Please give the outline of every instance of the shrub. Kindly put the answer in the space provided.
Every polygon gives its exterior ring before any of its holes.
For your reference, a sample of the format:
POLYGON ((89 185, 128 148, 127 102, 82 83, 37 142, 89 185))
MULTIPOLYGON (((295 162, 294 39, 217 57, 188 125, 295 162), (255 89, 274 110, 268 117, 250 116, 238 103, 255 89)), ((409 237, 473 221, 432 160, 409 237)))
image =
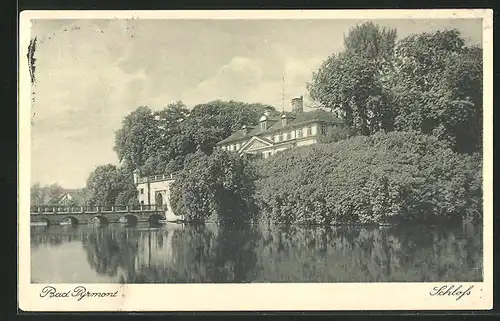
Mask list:
POLYGON ((172 205, 174 212, 178 215, 183 215, 189 221, 212 221, 224 223, 244 223, 250 221, 255 210, 253 195, 254 191, 254 185, 251 168, 245 160, 240 158, 235 154, 229 153, 222 150, 217 150, 209 156, 200 151, 190 155, 186 158, 183 169, 178 173, 176 181, 172 185, 172 205))
POLYGON ((260 168, 256 196, 261 212, 261 219, 281 223, 329 224, 338 223, 370 224, 375 223, 391 223, 408 221, 417 222, 434 222, 444 220, 461 220, 465 218, 476 217, 481 213, 482 196, 481 185, 481 164, 479 155, 469 156, 455 153, 444 143, 433 137, 413 132, 392 132, 387 134, 381 132, 371 136, 358 136, 330 144, 321 144, 289 150, 267 160, 260 168))

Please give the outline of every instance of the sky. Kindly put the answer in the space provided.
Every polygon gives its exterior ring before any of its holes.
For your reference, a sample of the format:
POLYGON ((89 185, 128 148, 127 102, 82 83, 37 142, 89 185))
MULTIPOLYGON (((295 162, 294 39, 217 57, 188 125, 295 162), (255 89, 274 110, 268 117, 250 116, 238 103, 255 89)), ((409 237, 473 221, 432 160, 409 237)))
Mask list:
MULTIPOLYGON (((150 20, 144 19, 70 20, 32 20, 31 36, 37 36, 35 101, 32 105, 31 181, 43 184, 57 183, 65 188, 84 188, 89 173, 98 165, 119 163, 113 148, 115 134, 124 117, 140 106, 147 106, 156 111, 180 99, 191 108, 197 104, 218 99, 266 103, 281 109, 284 95, 285 110, 290 110, 289 102, 292 98, 304 95, 308 105, 306 83, 312 79, 312 74, 328 56, 342 50, 344 34, 364 20, 150 20)), ((482 20, 417 20, 405 19, 401 20, 375 20, 378 25, 397 29, 398 39, 414 33, 457 28, 468 43, 480 45, 482 41, 482 20)))

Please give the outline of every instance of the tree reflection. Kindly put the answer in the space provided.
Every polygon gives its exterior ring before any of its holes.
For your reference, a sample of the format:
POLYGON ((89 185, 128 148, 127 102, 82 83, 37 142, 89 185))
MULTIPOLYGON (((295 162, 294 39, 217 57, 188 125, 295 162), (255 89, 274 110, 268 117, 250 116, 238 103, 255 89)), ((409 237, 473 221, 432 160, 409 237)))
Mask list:
POLYGON ((129 231, 125 229, 94 228, 82 238, 82 242, 87 255, 87 260, 92 268, 98 273, 111 276, 117 276, 119 268, 129 269, 134 263, 134 259, 137 254, 137 246, 134 237, 129 237, 129 231))
POLYGON ((257 256, 255 250, 255 245, 258 239, 257 231, 251 226, 222 226, 217 238, 217 246, 215 250, 215 255, 212 262, 211 275, 212 282, 250 282, 254 280, 256 273, 257 256))
POLYGON ((256 237, 251 229, 243 229, 239 227, 233 227, 209 225, 191 226, 185 229, 166 230, 155 238, 160 250, 155 253, 153 248, 143 252, 152 253, 155 258, 153 264, 144 254, 139 264, 134 271, 129 270, 127 274, 121 278, 120 282, 129 283, 174 283, 227 282, 250 282, 254 273, 256 258, 254 247, 256 237))
POLYGON ((194 226, 190 225, 171 224, 160 228, 139 227, 131 228, 111 226, 101 228, 85 227, 72 228, 66 227, 34 228, 31 233, 31 244, 34 249, 42 244, 61 248, 61 244, 78 241, 82 243, 89 266, 100 274, 110 276, 121 283, 159 283, 294 282, 363 282, 482 281, 482 227, 469 225, 451 228, 358 227, 353 226, 331 227, 230 226, 222 226, 211 224, 194 226))
POLYGON ((46 244, 56 246, 66 243, 70 242, 79 241, 81 240, 81 231, 77 227, 65 226, 55 227, 43 226, 38 227, 31 227, 30 232, 30 240, 31 246, 35 248, 43 244, 46 244))
POLYGON ((262 273, 256 276, 256 281, 265 282, 405 282, 432 281, 478 281, 482 279, 482 246, 480 233, 474 229, 469 230, 437 228, 393 228, 345 226, 328 228, 319 227, 271 228, 263 228, 261 237, 256 247, 258 255, 258 265, 262 266, 262 273))

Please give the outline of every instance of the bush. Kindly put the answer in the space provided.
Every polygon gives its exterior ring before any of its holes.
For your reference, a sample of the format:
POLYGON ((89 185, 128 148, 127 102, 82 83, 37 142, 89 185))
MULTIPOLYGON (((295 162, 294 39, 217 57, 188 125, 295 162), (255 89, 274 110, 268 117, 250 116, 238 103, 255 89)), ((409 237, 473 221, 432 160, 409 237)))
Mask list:
POLYGON ((249 222, 255 212, 255 205, 253 197, 254 185, 251 168, 246 161, 237 155, 220 150, 216 150, 209 156, 200 151, 187 156, 183 169, 178 173, 176 181, 172 185, 172 205, 174 212, 178 215, 182 215, 189 221, 210 221, 235 224, 249 222))
POLYGON ((482 203, 480 155, 469 156, 457 154, 436 138, 413 132, 392 132, 387 134, 381 132, 371 136, 358 136, 330 144, 322 144, 289 150, 267 160, 260 169, 256 195, 257 201, 261 211, 261 219, 277 223, 306 224, 327 224, 342 223, 367 224, 409 222, 431 222, 457 220, 480 216, 482 203))

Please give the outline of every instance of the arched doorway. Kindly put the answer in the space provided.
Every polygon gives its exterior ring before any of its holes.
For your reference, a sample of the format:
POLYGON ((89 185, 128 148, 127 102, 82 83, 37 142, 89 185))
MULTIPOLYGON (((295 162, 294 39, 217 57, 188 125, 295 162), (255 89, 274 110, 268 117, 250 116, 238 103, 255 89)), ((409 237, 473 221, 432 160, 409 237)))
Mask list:
POLYGON ((163 208, 164 203, 163 202, 163 196, 161 192, 157 192, 156 195, 155 200, 155 204, 157 208, 163 208))

